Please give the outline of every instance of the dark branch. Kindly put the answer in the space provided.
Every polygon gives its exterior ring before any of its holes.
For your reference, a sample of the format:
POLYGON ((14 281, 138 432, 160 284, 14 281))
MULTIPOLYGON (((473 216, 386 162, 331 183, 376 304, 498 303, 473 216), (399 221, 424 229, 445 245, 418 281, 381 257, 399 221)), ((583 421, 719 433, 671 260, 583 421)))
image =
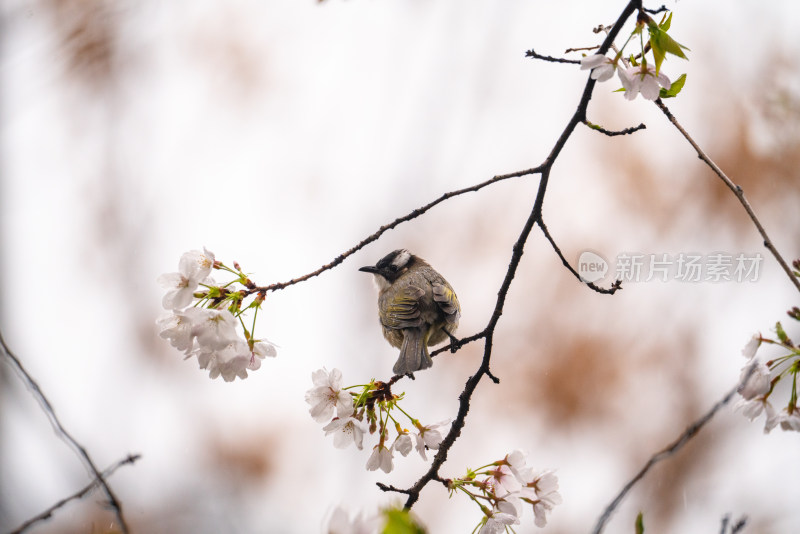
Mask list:
POLYGON ((532 49, 526 51, 525 56, 545 61, 552 62, 561 63, 576 64, 580 64, 580 60, 574 60, 570 59, 558 58, 550 56, 541 55, 537 53, 532 49))
POLYGON ((0 331, 0 343, 6 356, 14 369, 39 403, 54 429, 58 437, 73 449, 82 461, 96 482, 101 485, 108 498, 110 507, 114 510, 121 533, 127 534, 129 530, 123 515, 122 505, 87 452, 64 427, 56 415, 52 406, 37 383, 25 369, 19 360, 9 348, 0 331))
POLYGON ((476 192, 483 188, 506 179, 524 176, 540 172, 538 168, 533 168, 507 174, 495 176, 488 180, 473 186, 446 193, 437 199, 401 217, 386 225, 380 227, 378 231, 366 238, 353 247, 318 269, 300 277, 288 281, 245 290, 245 294, 280 290, 292 285, 303 282, 337 266, 349 257, 369 244, 379 239, 382 234, 404 223, 418 217, 437 205, 451 198, 470 192, 476 192))
POLYGON ((634 477, 628 482, 610 504, 606 508, 594 528, 593 534, 600 534, 613 513, 633 486, 647 474, 653 466, 677 453, 682 447, 698 434, 703 427, 715 416, 717 412, 730 402, 733 397, 749 379, 757 364, 753 364, 738 383, 719 401, 706 413, 694 422, 674 441, 662 450, 653 455, 634 477))
POLYGON ((387 492, 394 492, 408 494, 411 492, 409 490, 397 488, 392 485, 387 485, 380 482, 376 482, 376 484, 382 491, 387 492))
POLYGON ((632 134, 633 133, 646 128, 646 124, 641 123, 637 126, 628 128, 618 131, 611 131, 606 129, 587 120, 584 120, 583 123, 590 128, 611 137, 615 136, 632 134))
POLYGON ((595 46, 584 47, 574 48, 570 48, 566 49, 564 53, 568 53, 582 51, 591 51, 595 50, 599 48, 599 45, 593 45, 595 46))
MULTIPOLYGON (((486 337, 486 330, 483 331, 478 333, 471 336, 460 339, 456 348, 458 350, 465 345, 471 342, 486 337)), ((452 343, 433 351, 429 354, 433 357, 443 352, 450 351, 452 352, 452 343)))
POLYGON ((88 494, 102 482, 100 481, 110 477, 116 470, 125 465, 132 464, 139 460, 142 456, 138 455, 131 455, 119 461, 105 470, 100 477, 95 479, 79 491, 57 502, 51 507, 26 521, 8 534, 21 534, 36 523, 46 520, 52 517, 53 513, 73 500, 77 500, 82 498, 88 494))
POLYGON ((664 5, 662 5, 662 6, 656 9, 650 9, 644 8, 643 10, 648 13, 651 14, 657 14, 659 13, 668 11, 668 8, 664 5))
POLYGON ((800 279, 794 275, 789 265, 784 258, 780 254, 747 200, 741 187, 734 183, 699 146, 681 125, 659 97, 655 103, 668 119, 678 130, 696 151, 700 159, 712 170, 733 193, 743 207, 759 233, 763 239, 764 246, 770 251, 795 287, 800 291, 800 279))
POLYGON ((599 293, 606 294, 614 294, 617 290, 621 289, 621 280, 616 280, 609 289, 602 288, 591 282, 587 282, 581 279, 580 275, 570 264, 566 259, 558 246, 550 234, 544 221, 540 220, 538 224, 542 230, 545 236, 558 256, 561 260, 563 265, 580 281, 585 284, 590 288, 599 293))
MULTIPOLYGON (((747 516, 743 516, 730 526, 730 534, 737 534, 743 530, 746 525, 747 521, 747 516)), ((728 528, 730 521, 730 515, 725 515, 722 520, 720 534, 728 534, 728 528)))

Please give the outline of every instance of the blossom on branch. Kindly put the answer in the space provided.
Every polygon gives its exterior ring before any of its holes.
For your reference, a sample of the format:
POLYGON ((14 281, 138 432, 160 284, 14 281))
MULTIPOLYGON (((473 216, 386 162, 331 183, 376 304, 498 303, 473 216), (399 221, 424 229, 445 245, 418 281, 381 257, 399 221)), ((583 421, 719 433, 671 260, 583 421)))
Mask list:
POLYGON ((669 78, 662 72, 657 73, 655 68, 643 62, 641 65, 618 69, 618 76, 625 90, 625 98, 632 101, 640 92, 644 99, 653 101, 660 97, 660 88, 663 87, 668 90, 671 86, 669 78))
POLYGON ((416 443, 416 448, 424 460, 428 461, 425 452, 425 448, 434 450, 438 449, 443 439, 442 433, 439 429, 444 426, 449 425, 451 421, 448 419, 432 425, 424 426, 416 422, 418 433, 414 435, 416 443))
POLYGON ((340 370, 335 368, 329 373, 323 368, 312 373, 312 380, 315 386, 306 392, 305 399, 311 406, 309 411, 313 419, 320 423, 330 419, 335 408, 338 417, 343 418, 351 416, 354 411, 352 395, 341 389, 342 374, 340 370))
POLYGON ((399 434, 391 447, 398 452, 406 458, 414 446, 411 436, 408 432, 404 432, 399 434))
POLYGON ((334 447, 343 449, 346 448, 353 442, 359 450, 363 448, 362 442, 364 434, 369 430, 366 424, 353 417, 344 417, 342 418, 336 417, 323 428, 327 436, 333 434, 334 438, 334 447))
POLYGON ((168 290, 162 300, 162 304, 165 309, 175 310, 184 308, 191 303, 194 291, 203 280, 207 278, 214 263, 214 254, 205 249, 203 252, 195 250, 184 253, 179 262, 179 271, 174 273, 166 273, 159 276, 157 280, 162 287, 168 290))
POLYGON ((548 470, 534 476, 533 480, 526 485, 521 492, 523 500, 532 504, 535 518, 534 522, 537 527, 544 527, 546 524, 546 513, 551 511, 555 505, 561 504, 563 500, 558 490, 558 479, 552 471, 548 470))
POLYGON ((496 511, 489 516, 487 516, 485 524, 480 529, 479 534, 501 534, 506 531, 507 526, 512 525, 516 525, 520 523, 520 521, 518 517, 512 514, 496 511))
POLYGON ((193 346, 194 335, 192 332, 194 324, 190 316, 181 311, 173 311, 173 312, 162 316, 156 321, 160 329, 159 336, 169 341, 172 346, 181 351, 188 352, 193 346))
POLYGON ((374 471, 379 468, 386 473, 393 471, 393 458, 391 450, 386 448, 382 442, 375 446, 371 455, 366 464, 366 469, 369 471, 374 471))
POLYGON ((590 77, 600 82, 608 81, 613 75, 617 67, 616 62, 601 54, 595 54, 590 56, 586 56, 581 59, 581 70, 591 69, 590 77))
POLYGON ((237 377, 243 379, 249 376, 247 372, 259 369, 264 358, 277 356, 276 345, 265 339, 254 339, 255 317, 249 331, 244 325, 243 318, 246 311, 253 308, 258 309, 264 299, 265 293, 257 288, 240 269, 236 262, 234 270, 216 260, 212 252, 204 249, 185 252, 179 260, 179 272, 162 274, 157 281, 167 289, 161 304, 172 312, 156 319, 160 337, 168 340, 173 347, 184 352, 187 358, 196 356, 201 369, 208 370, 211 378, 223 377, 224 381, 232 381, 237 377), (238 278, 219 287, 209 276, 212 269, 217 269, 232 273, 238 278), (257 297, 248 305, 242 308, 242 300, 255 293, 257 297), (237 333, 237 328, 240 324, 244 332, 243 337, 237 333), (241 285, 241 290, 234 287, 237 283, 241 285), (200 285, 204 286, 202 290, 195 292, 200 285))

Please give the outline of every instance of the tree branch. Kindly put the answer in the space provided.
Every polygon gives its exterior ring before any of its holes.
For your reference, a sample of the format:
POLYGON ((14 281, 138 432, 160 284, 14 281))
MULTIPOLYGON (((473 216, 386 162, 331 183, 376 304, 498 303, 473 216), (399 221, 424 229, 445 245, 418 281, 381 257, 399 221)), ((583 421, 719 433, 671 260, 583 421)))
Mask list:
POLYGON ((330 262, 310 273, 288 281, 245 290, 246 294, 281 290, 289 286, 308 280, 336 267, 349 257, 369 244, 379 239, 381 235, 405 222, 415 219, 437 205, 451 198, 470 192, 476 192, 485 187, 510 178, 520 177, 540 172, 538 168, 534 168, 495 176, 488 180, 473 186, 450 192, 444 194, 437 199, 417 209, 402 217, 397 218, 392 222, 380 227, 378 231, 369 236, 330 262))
POLYGON ((800 278, 794 276, 791 269, 788 264, 780 254, 747 200, 741 187, 735 184, 699 146, 681 125, 659 97, 655 103, 668 119, 678 130, 696 151, 699 157, 722 181, 735 195, 756 227, 763 240, 764 246, 770 251, 796 288, 800 292, 800 278))
POLYGON ((95 480, 92 484, 99 483, 108 497, 110 507, 114 510, 121 533, 127 534, 129 530, 123 515, 122 505, 87 452, 64 427, 56 415, 52 406, 37 383, 25 369, 21 363, 8 346, 0 331, 0 343, 6 356, 14 369, 39 403, 42 409, 47 416, 58 437, 73 449, 95 480))
POLYGON ((525 52, 525 56, 540 60, 551 62, 563 63, 572 64, 580 64, 580 60, 573 60, 569 59, 552 57, 552 56, 541 55, 535 52, 535 50, 531 49, 525 52))
POLYGON ((569 263, 566 259, 550 234, 544 222, 540 220, 538 224, 542 230, 545 236, 550 243, 552 247, 561 260, 563 265, 579 280, 598 293, 607 294, 613 294, 618 290, 622 289, 621 280, 615 280, 609 289, 605 289, 598 286, 592 282, 586 282, 581 279, 580 275, 569 263))
POLYGON ((658 463, 669 458, 675 454, 694 437, 698 434, 703 427, 715 416, 717 412, 730 402, 732 398, 749 379, 757 364, 753 364, 734 388, 733 388, 705 414, 695 421, 674 441, 666 447, 652 456, 633 478, 627 482, 619 493, 605 509, 594 528, 593 534, 600 534, 603 530, 611 515, 632 488, 637 483, 658 463))
POLYGON ((106 469, 99 478, 96 478, 82 489, 66 498, 60 500, 48 509, 29 519, 8 534, 21 534, 36 523, 42 521, 49 519, 55 511, 64 506, 73 500, 81 499, 95 488, 104 480, 111 476, 116 470, 125 465, 134 463, 142 457, 138 455, 130 455, 106 469))
POLYGON ((587 120, 584 120, 583 123, 584 124, 591 129, 595 130, 606 135, 610 137, 622 135, 627 135, 646 128, 646 124, 641 123, 637 126, 628 128, 618 131, 610 131, 606 129, 587 120))

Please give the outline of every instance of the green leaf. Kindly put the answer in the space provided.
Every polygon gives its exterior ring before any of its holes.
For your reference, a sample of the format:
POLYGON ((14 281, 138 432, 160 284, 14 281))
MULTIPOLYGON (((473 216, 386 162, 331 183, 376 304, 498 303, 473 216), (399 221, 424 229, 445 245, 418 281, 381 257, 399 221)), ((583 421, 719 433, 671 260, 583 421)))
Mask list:
POLYGON ((776 333, 778 337, 782 343, 788 343, 789 339, 780 322, 777 322, 776 325, 775 330, 776 328, 776 333))
POLYGON ((660 28, 665 32, 669 30, 671 23, 672 17, 672 13, 671 11, 665 21, 662 17, 662 21, 659 25, 660 28))
POLYGON ((421 526, 416 523, 407 510, 403 509, 391 509, 384 512, 387 522, 381 534, 425 534, 425 530, 421 526))
POLYGON ((682 89, 685 83, 686 79, 686 74, 682 74, 682 75, 672 82, 670 89, 661 88, 659 93, 660 98, 671 98, 676 96, 682 89))
POLYGON ((663 45, 666 52, 688 60, 682 49, 690 50, 688 48, 682 45, 676 41, 670 36, 666 32, 662 32, 664 41, 663 45))
MULTIPOLYGON (((680 57, 684 59, 688 59, 682 50, 688 48, 675 41, 663 28, 653 22, 648 24, 648 31, 650 35, 649 42, 654 56, 656 67, 656 73, 660 72, 660 68, 663 61, 668 53, 680 57)), ((667 21, 671 21, 671 18, 667 21)))
POLYGON ((638 534, 644 534, 643 513, 639 512, 636 519, 635 526, 635 533, 638 534))

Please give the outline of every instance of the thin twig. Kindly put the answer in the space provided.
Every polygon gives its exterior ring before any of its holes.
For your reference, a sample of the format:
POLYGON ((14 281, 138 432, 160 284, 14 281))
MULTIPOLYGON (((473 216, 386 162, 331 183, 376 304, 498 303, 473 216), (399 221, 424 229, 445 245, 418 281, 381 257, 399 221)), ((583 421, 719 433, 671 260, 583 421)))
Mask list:
POLYGON ((610 137, 622 135, 627 135, 646 128, 646 124, 641 123, 637 126, 628 128, 618 131, 611 131, 606 129, 587 120, 584 120, 583 123, 589 128, 597 131, 606 135, 610 137))
POLYGON ((593 46, 574 48, 570 48, 566 49, 564 53, 568 53, 582 51, 591 51, 595 50, 599 48, 599 45, 595 45, 593 46))
POLYGON ((753 363, 740 381, 719 401, 713 405, 711 409, 693 423, 674 441, 666 447, 652 456, 633 478, 627 482, 619 493, 605 509, 594 528, 593 534, 600 534, 613 513, 628 493, 650 470, 656 464, 675 455, 682 447, 698 434, 703 427, 715 416, 717 412, 730 402, 733 397, 749 379, 756 366, 753 363))
POLYGON ((52 406, 37 383, 25 369, 21 363, 8 346, 0 331, 0 343, 6 356, 14 369, 39 403, 54 429, 58 437, 73 449, 96 481, 101 485, 108 498, 110 507, 114 510, 121 532, 127 534, 129 530, 123 515, 122 505, 87 452, 64 427, 56 415, 52 406))
POLYGON ((382 234, 406 222, 418 217, 437 205, 451 198, 470 192, 476 192, 488 186, 504 180, 539 173, 538 167, 495 176, 490 179, 478 184, 458 190, 446 193, 435 200, 417 209, 402 217, 397 218, 392 222, 380 227, 378 231, 369 236, 350 249, 338 256, 332 261, 312 272, 286 282, 276 283, 266 286, 244 290, 247 294, 280 290, 292 285, 303 282, 339 265, 347 258, 371 243, 379 239, 382 234))
POLYGON ((575 60, 562 58, 558 58, 550 56, 541 55, 537 53, 532 49, 526 51, 525 56, 545 61, 552 62, 572 64, 580 64, 580 60, 575 60))
POLYGON ((643 10, 648 13, 653 14, 657 14, 663 12, 665 12, 669 10, 665 5, 662 5, 662 6, 656 9, 650 9, 644 8, 643 10))
POLYGON ((118 469, 123 466, 128 464, 132 464, 139 460, 142 455, 130 455, 111 466, 103 471, 101 478, 96 478, 79 491, 67 497, 60 500, 48 509, 29 519, 8 534, 20 534, 36 523, 42 521, 49 519, 53 513, 73 500, 81 499, 101 483, 100 481, 109 477, 118 469))
POLYGON ((538 223, 545 236, 550 243, 552 247, 561 260, 563 265, 579 280, 584 283, 590 288, 599 293, 606 294, 613 294, 618 290, 622 289, 621 280, 616 280, 612 284, 610 288, 606 289, 598 286, 592 282, 587 282, 582 279, 580 275, 570 264, 566 259, 558 246, 550 234, 545 223, 541 219, 538 223))
POLYGON ((758 218, 754 212, 750 204, 745 197, 743 189, 734 183, 699 146, 680 124, 661 99, 657 99, 655 103, 664 114, 696 151, 700 159, 709 166, 712 170, 735 195, 756 227, 763 240, 764 246, 770 251, 796 288, 800 292, 800 278, 796 277, 787 263, 780 254, 758 218))
MULTIPOLYGON (((747 516, 742 516, 737 522, 731 525, 730 534, 737 534, 743 530, 747 522, 747 516)), ((730 516, 727 514, 723 517, 721 527, 720 534, 728 534, 728 528, 730 521, 730 516)))

